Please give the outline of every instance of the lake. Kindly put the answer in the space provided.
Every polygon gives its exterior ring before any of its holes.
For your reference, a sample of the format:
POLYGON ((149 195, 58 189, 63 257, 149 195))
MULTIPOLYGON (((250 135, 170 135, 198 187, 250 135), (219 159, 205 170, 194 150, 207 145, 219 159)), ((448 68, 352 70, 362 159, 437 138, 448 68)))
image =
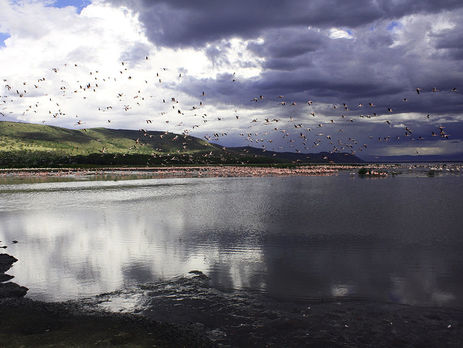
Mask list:
POLYGON ((86 181, 0 184, 0 244, 9 247, 4 251, 20 259, 8 273, 15 277, 13 281, 30 289, 27 296, 34 299, 56 301, 81 298, 149 282, 169 279, 197 269, 209 276, 214 286, 223 289, 246 289, 283 300, 342 299, 361 299, 419 305, 463 307, 463 181, 461 176, 444 176, 428 177, 408 175, 375 179, 342 174, 331 176, 238 178, 191 178, 108 181, 86 181))

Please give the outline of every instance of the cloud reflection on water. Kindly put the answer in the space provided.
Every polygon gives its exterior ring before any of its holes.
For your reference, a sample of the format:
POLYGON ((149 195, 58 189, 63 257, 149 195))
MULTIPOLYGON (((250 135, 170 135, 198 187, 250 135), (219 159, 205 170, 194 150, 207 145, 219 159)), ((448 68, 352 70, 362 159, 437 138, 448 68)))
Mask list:
MULTIPOLYGON (((415 304, 462 305, 463 283, 460 278, 463 259, 460 252, 463 240, 458 232, 461 220, 457 214, 463 210, 463 203, 460 199, 463 188, 460 178, 392 178, 381 181, 367 181, 340 176, 332 177, 193 179, 148 180, 129 183, 113 183, 109 190, 80 189, 86 182, 67 190, 20 190, 1 194, 0 225, 0 239, 21 241, 7 249, 20 260, 11 271, 17 283, 30 288, 29 297, 51 300, 61 300, 98 294, 137 284, 171 278, 195 269, 205 272, 214 285, 225 289, 246 288, 265 292, 272 296, 286 299, 343 298, 361 298, 415 304)), ((74 185, 69 182, 49 185, 74 185)))

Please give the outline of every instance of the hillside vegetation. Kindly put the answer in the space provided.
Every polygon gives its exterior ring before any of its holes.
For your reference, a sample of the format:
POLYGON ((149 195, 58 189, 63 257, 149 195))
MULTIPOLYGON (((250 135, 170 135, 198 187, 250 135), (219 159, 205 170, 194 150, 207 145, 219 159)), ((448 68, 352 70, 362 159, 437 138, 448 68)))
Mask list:
POLYGON ((101 128, 97 128, 82 130, 74 130, 52 126, 2 121, 0 125, 0 167, 37 167, 95 165, 146 165, 191 164, 252 164, 275 163, 320 163, 332 161, 339 163, 354 163, 361 162, 357 157, 345 154, 304 154, 271 152, 249 147, 225 149, 220 146, 195 137, 164 132, 135 130, 120 130, 101 128))
POLYGON ((10 122, 0 122, 0 145, 2 151, 50 151, 72 155, 86 155, 96 153, 146 154, 159 153, 173 153, 179 151, 185 153, 191 153, 211 150, 216 148, 204 140, 193 137, 160 132, 146 132, 131 130, 118 130, 102 128, 97 128, 82 130, 76 130, 44 125, 10 122))

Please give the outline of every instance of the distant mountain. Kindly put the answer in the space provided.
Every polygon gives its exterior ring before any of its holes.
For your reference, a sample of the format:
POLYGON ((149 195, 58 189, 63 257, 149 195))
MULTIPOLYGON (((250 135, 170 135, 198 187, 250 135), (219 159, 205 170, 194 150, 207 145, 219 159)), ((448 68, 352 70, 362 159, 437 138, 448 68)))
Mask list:
POLYGON ((97 128, 82 130, 74 130, 52 126, 24 123, 0 121, 0 167, 37 167, 79 165, 159 165, 182 164, 251 164, 294 163, 359 163, 363 161, 358 158, 348 154, 331 154, 327 153, 311 154, 303 154, 287 152, 272 152, 250 147, 240 147, 227 149, 199 138, 181 134, 168 133, 156 131, 134 130, 121 130, 101 128, 97 128))
POLYGON ((239 153, 245 153, 257 156, 265 157, 283 162, 290 163, 296 162, 299 163, 364 163, 364 161, 358 157, 347 153, 331 153, 325 152, 304 154, 306 153, 282 152, 267 151, 262 149, 246 146, 248 147, 236 147, 228 148, 229 151, 233 151, 239 153))
POLYGON ((385 163, 402 163, 419 162, 423 163, 430 162, 463 162, 463 153, 455 153, 457 154, 435 155, 412 155, 414 156, 409 155, 395 156, 376 156, 366 157, 365 160, 366 162, 385 163))

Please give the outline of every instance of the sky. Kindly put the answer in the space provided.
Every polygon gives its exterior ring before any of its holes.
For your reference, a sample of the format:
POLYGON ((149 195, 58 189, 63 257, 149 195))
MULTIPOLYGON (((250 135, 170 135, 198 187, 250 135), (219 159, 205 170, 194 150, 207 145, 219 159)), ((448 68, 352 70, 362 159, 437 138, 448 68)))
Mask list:
POLYGON ((158 1, 136 0, 0 0, 0 119, 60 126, 76 129, 99 127, 130 129, 159 130, 198 136, 227 147, 248 145, 274 151, 312 152, 329 151, 354 153, 365 160, 381 156, 426 155, 455 156, 463 153, 463 44, 463 2, 459 0, 405 0, 401 1, 379 0, 262 0, 244 1, 180 0, 158 1))

